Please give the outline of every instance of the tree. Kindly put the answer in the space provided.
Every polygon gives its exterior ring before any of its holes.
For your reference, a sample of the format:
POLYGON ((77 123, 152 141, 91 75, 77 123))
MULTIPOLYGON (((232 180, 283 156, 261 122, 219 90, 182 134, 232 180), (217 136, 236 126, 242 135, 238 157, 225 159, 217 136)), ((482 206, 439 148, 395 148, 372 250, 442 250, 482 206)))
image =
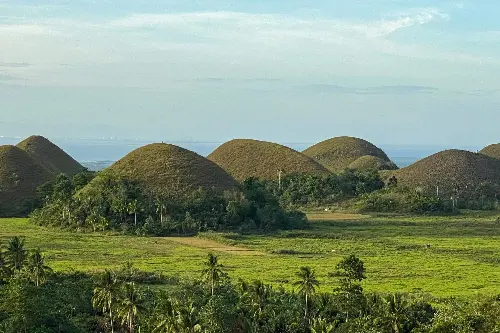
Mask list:
POLYGON ((404 295, 400 293, 395 293, 395 294, 387 296, 384 300, 387 307, 387 313, 391 323, 392 328, 394 333, 401 333, 401 327, 403 323, 407 306, 408 304, 404 295))
POLYGON ((341 288, 348 291, 354 288, 358 287, 362 289, 360 285, 355 284, 355 282, 360 282, 366 278, 365 273, 365 269, 363 261, 358 258, 354 255, 346 256, 336 267, 336 271, 334 273, 330 273, 330 276, 340 277, 341 288))
POLYGON ((3 279, 5 279, 11 276, 12 272, 9 266, 6 256, 5 252, 4 252, 0 250, 0 281, 3 279))
POLYGON ((133 214, 134 216, 134 226, 137 227, 137 215, 139 207, 138 206, 138 200, 134 200, 129 203, 127 208, 129 214, 133 214))
POLYGON ((177 311, 177 321, 179 333, 192 333, 201 332, 201 327, 199 323, 200 322, 198 318, 198 312, 196 308, 192 302, 187 305, 181 306, 178 305, 179 309, 177 311))
POLYGON ((26 267, 30 280, 35 283, 35 286, 39 287, 41 283, 45 282, 47 277, 48 273, 52 272, 51 268, 45 265, 44 258, 43 254, 41 253, 40 249, 36 249, 28 256, 27 267, 26 267))
POLYGON ((202 273, 205 281, 210 284, 211 292, 212 297, 215 293, 215 289, 220 280, 224 276, 224 272, 222 270, 222 265, 218 263, 218 257, 212 253, 208 253, 208 260, 204 264, 205 268, 202 273))
POLYGON ((118 315, 122 320, 122 324, 127 324, 130 333, 134 332, 135 321, 140 315, 140 314, 144 309, 144 305, 143 300, 141 296, 140 290, 136 287, 135 283, 131 282, 123 285, 118 301, 118 315))
POLYGON ((354 255, 351 255, 346 257, 337 264, 335 272, 328 274, 331 276, 340 278, 340 286, 337 290, 345 297, 346 315, 346 321, 348 321, 351 310, 359 306, 363 295, 363 287, 358 283, 366 278, 365 273, 365 269, 363 261, 358 258, 354 255))
POLYGON ((311 333, 333 333, 335 329, 335 325, 322 318, 316 318, 311 322, 310 329, 311 333))
POLYGON ((308 311, 308 300, 315 292, 315 288, 319 286, 319 282, 316 278, 315 273, 310 267, 301 267, 299 272, 295 275, 300 279, 293 284, 299 287, 299 292, 305 296, 305 316, 307 319, 308 311))
POLYGON ((20 238, 19 236, 15 236, 9 240, 6 252, 6 260, 8 264, 11 269, 19 272, 23 267, 26 261, 27 256, 27 252, 24 246, 24 239, 20 238))
POLYGON ((99 309, 104 313, 109 313, 111 331, 114 332, 113 312, 114 308, 115 302, 117 298, 119 291, 120 284, 114 275, 111 271, 106 270, 100 277, 94 289, 94 292, 92 298, 92 304, 95 309, 99 309))

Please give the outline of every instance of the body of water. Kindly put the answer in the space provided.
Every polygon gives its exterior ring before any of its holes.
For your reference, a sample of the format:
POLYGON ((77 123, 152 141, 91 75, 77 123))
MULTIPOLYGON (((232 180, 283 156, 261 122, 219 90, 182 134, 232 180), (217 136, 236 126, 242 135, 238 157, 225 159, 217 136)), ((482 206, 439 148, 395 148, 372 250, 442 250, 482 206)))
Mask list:
MULTIPOLYGON (((93 170, 98 170, 110 165, 132 151, 151 142, 147 141, 119 140, 86 140, 64 139, 56 139, 52 141, 63 149, 82 164, 93 170)), ((445 149, 450 149, 450 147, 427 145, 383 145, 379 145, 395 163, 400 167, 405 167, 423 158, 445 149)), ((194 151, 203 156, 207 156, 222 143, 214 142, 184 142, 168 141, 171 143, 185 148, 194 151)), ((309 143, 285 143, 283 144, 299 151, 301 151, 313 144, 309 143)), ((0 144, 17 144, 22 138, 12 138, 0 137, 0 144)), ((481 149, 476 147, 456 147, 454 148, 475 151, 481 149)))

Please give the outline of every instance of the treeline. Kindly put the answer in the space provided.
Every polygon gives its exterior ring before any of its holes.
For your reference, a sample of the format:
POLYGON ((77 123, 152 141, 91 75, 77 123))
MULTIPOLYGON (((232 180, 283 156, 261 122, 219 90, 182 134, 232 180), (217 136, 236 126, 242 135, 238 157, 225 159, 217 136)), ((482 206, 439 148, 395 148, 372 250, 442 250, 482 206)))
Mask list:
POLYGON ((384 188, 385 184, 377 171, 358 171, 347 169, 338 174, 321 175, 307 174, 298 174, 286 175, 279 181, 265 181, 266 187, 279 198, 280 203, 285 206, 309 206, 314 207, 342 202, 384 188))
POLYGON ((297 211, 283 209, 275 196, 258 179, 249 179, 241 184, 240 191, 223 193, 214 191, 199 189, 186 196, 160 196, 145 192, 139 185, 120 177, 107 173, 93 179, 91 186, 84 187, 92 178, 87 178, 81 182, 81 177, 71 178, 60 174, 55 182, 44 185, 39 191, 44 205, 31 214, 31 220, 37 224, 63 227, 78 230, 116 230, 141 235, 165 236, 175 234, 191 234, 202 231, 268 231, 280 229, 290 229, 306 227, 307 221, 305 215, 297 211))
POLYGON ((300 267, 293 279, 293 289, 272 286, 259 281, 248 282, 231 280, 217 257, 211 254, 201 266, 199 279, 182 281, 136 270, 129 264, 116 271, 108 271, 92 276, 80 273, 63 274, 54 272, 47 266, 40 251, 26 251, 22 239, 15 237, 2 252, 0 294, 0 333, 78 333, 95 332, 192 333, 196 332, 215 333, 337 333, 491 333, 500 331, 500 296, 470 300, 437 300, 429 297, 403 293, 385 294, 366 293, 361 284, 366 277, 364 262, 352 254, 333 266, 329 278, 338 285, 331 291, 319 290, 320 284, 314 271, 308 267, 300 267))

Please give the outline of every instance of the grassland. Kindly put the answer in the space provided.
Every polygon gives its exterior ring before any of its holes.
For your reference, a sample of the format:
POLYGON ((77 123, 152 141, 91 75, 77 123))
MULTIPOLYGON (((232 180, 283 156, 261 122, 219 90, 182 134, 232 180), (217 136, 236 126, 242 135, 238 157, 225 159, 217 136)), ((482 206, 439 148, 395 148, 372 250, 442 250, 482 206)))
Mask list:
POLYGON ((16 235, 25 236, 27 248, 39 247, 46 253, 48 264, 58 271, 78 270, 83 271, 94 271, 117 267, 128 260, 141 269, 186 277, 198 277, 207 252, 215 251, 232 278, 256 279, 290 288, 298 267, 308 265, 316 270, 324 290, 331 290, 336 282, 327 276, 343 256, 354 253, 364 260, 368 277, 364 285, 369 291, 424 291, 440 297, 453 296, 470 296, 480 294, 500 294, 500 225, 496 225, 496 216, 467 216, 441 218, 377 217, 351 216, 352 221, 337 215, 314 214, 311 230, 281 232, 270 235, 204 234, 201 240, 192 239, 184 240, 164 238, 136 237, 113 234, 87 234, 73 233, 31 225, 26 219, 0 219, 0 242, 4 244, 9 237, 16 235))

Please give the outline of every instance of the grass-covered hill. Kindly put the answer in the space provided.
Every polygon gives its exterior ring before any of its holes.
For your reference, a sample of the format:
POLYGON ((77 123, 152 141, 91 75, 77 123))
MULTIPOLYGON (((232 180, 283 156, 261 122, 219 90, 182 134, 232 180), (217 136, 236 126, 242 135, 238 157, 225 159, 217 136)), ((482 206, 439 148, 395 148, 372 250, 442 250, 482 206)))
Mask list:
POLYGON ((362 139, 344 136, 345 137, 337 137, 326 140, 312 146, 303 151, 304 154, 314 159, 332 172, 338 172, 350 166, 354 162, 361 157, 368 155, 377 157, 387 162, 392 163, 384 151, 367 141, 362 139))
POLYGON ((475 191, 486 183, 496 186, 500 186, 500 160, 482 154, 459 150, 446 150, 423 159, 409 166, 394 172, 399 184, 405 185, 415 188, 420 188, 426 192, 435 193, 438 185, 441 194, 456 194, 464 196, 468 193, 470 194, 475 191))
POLYGON ((48 169, 36 161, 33 157, 23 150, 17 147, 5 145, 7 146, 0 146, 0 216, 6 217, 15 216, 22 216, 30 212, 37 197, 36 189, 47 182, 52 180, 56 177, 48 169))
MULTIPOLYGON (((221 168, 209 160, 189 150, 173 145, 160 143, 143 146, 135 150, 103 171, 102 174, 112 174, 136 182, 142 189, 146 193, 157 195, 169 196, 186 195, 199 188, 221 190, 234 190, 237 186, 237 182, 221 168)), ((97 176, 96 181, 101 176, 97 176)), ((92 182, 87 186, 92 186, 92 182)))
POLYGON ((369 170, 375 170, 379 171, 384 170, 396 170, 397 166, 393 162, 384 160, 384 159, 371 155, 366 155, 359 158, 353 162, 348 166, 351 169, 362 171, 369 170))
POLYGON ((500 159, 500 144, 491 144, 481 150, 480 153, 497 159, 500 159))
POLYGON ((235 139, 223 144, 208 156, 209 159, 219 165, 237 180, 242 181, 251 177, 274 180, 278 178, 278 173, 280 169, 284 175, 289 174, 305 173, 316 174, 329 174, 328 170, 309 157, 290 148, 274 143, 262 141, 246 139, 235 139))
POLYGON ((17 147, 25 151, 37 160, 40 164, 44 166, 53 173, 58 174, 65 174, 71 176, 76 174, 84 170, 85 168, 60 148, 44 137, 40 136, 31 136, 18 144, 17 147))

